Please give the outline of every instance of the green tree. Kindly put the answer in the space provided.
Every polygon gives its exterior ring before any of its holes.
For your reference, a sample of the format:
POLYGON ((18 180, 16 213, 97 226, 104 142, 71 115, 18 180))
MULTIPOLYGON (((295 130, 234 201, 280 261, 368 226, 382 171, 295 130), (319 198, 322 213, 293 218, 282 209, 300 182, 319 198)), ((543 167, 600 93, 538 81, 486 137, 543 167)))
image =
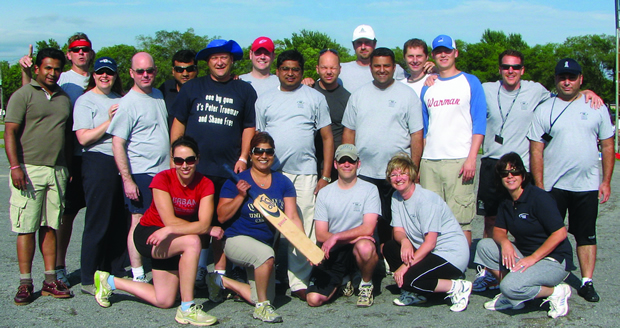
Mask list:
POLYGON ((6 109, 6 105, 10 97, 15 91, 21 87, 21 68, 19 64, 10 65, 7 61, 0 61, 0 69, 2 76, 2 83, 3 101, 2 108, 6 109))

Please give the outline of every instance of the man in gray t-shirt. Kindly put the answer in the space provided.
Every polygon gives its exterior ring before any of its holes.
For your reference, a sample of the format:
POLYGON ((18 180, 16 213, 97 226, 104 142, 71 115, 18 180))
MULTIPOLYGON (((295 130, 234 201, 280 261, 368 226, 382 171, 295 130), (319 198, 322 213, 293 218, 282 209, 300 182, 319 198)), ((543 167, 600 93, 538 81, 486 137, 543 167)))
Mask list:
POLYGON ((614 164, 614 133, 608 111, 604 106, 597 110, 590 108, 589 104, 583 103, 580 90, 583 80, 581 66, 573 59, 567 58, 559 61, 555 69, 555 80, 558 93, 557 97, 550 98, 536 109, 527 137, 530 141, 530 165, 535 184, 549 192, 555 199, 562 216, 568 212, 569 232, 574 235, 577 246, 577 251, 582 277, 582 287, 578 289, 579 295, 591 302, 597 302, 600 298, 594 289, 592 281, 596 258, 596 221, 598 210, 598 200, 603 203, 609 200, 611 190, 610 185, 614 164), (599 162, 597 140, 600 140, 602 157, 602 182, 599 173, 599 162))
POLYGON ((372 305, 372 276, 378 260, 375 242, 373 235, 381 209, 378 191, 373 184, 357 178, 357 170, 360 166, 359 156, 356 147, 351 144, 341 144, 336 151, 333 165, 338 170, 338 180, 322 189, 318 194, 315 209, 315 219, 317 241, 321 242, 326 259, 318 266, 314 268, 312 275, 312 283, 308 290, 307 301, 310 306, 319 306, 328 301, 334 295, 344 276, 358 268, 361 272, 360 293, 358 301, 358 306, 366 307, 372 305))
POLYGON ((262 36, 258 38, 252 43, 249 55, 252 65, 252 71, 248 73, 239 76, 240 79, 251 84, 259 97, 264 93, 279 86, 279 81, 278 77, 270 73, 271 65, 275 57, 275 46, 273 42, 270 38, 262 36))

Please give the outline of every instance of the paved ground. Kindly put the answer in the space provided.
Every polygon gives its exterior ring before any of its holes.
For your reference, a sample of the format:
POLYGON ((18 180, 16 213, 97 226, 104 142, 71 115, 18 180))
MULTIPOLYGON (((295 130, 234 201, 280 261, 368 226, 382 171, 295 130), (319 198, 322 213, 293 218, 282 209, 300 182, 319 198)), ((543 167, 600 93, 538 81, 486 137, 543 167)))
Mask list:
MULTIPOLYGON (((616 169, 612 187, 615 192, 608 203, 600 207, 599 226, 599 254, 595 277, 595 284, 603 300, 598 303, 588 303, 575 294, 569 301, 570 311, 568 316, 554 320, 546 317, 547 305, 540 306, 541 300, 529 301, 523 310, 500 313, 486 310, 481 305, 495 295, 491 292, 472 295, 468 309, 461 313, 452 313, 440 297, 422 306, 412 307, 398 307, 391 304, 398 292, 391 277, 383 279, 379 294, 375 298, 375 305, 366 309, 355 308, 356 297, 342 298, 320 308, 310 308, 298 299, 292 299, 288 296, 277 296, 276 305, 285 322, 279 326, 312 327, 474 327, 508 326, 515 327, 614 327, 620 325, 620 284, 615 274, 620 267, 619 222, 620 211, 617 207, 620 191, 620 169, 616 169)), ((0 231, 4 231, 0 236, 0 260, 5 266, 0 272, 0 279, 5 282, 0 288, 0 327, 131 327, 136 326, 149 327, 178 326, 174 319, 176 309, 158 309, 120 292, 111 298, 112 307, 106 309, 98 306, 93 297, 79 293, 80 285, 72 287, 76 295, 73 299, 59 300, 48 297, 39 297, 29 306, 15 306, 12 301, 18 284, 18 270, 15 249, 16 235, 10 232, 8 212, 8 188, 0 188, 0 231)), ((247 304, 229 301, 219 304, 208 302, 205 292, 198 292, 196 301, 218 318, 220 327, 249 327, 267 325, 251 318, 253 307, 247 304)), ((79 277, 79 247, 83 225, 83 211, 76 220, 74 234, 67 261, 74 283, 79 277)), ((33 272, 36 290, 40 290, 43 275, 42 260, 37 250, 33 272)), ((481 238, 481 217, 474 223, 474 238, 481 238)), ((0 175, 0 185, 8 186, 8 169, 4 169, 0 175)), ((3 151, 0 157, 0 167, 9 167, 3 151)), ((467 278, 472 280, 476 271, 471 267, 467 272, 467 278)))

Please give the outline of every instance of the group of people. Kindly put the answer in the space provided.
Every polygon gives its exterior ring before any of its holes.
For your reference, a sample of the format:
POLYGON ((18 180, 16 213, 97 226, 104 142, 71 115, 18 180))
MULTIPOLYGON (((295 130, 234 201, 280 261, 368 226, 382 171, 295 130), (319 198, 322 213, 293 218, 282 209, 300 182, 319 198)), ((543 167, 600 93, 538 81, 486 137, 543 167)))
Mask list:
POLYGON ((171 58, 173 78, 157 89, 153 85, 158 70, 148 52, 134 54, 129 73, 135 85, 125 94, 114 58, 95 58, 91 42, 83 32, 70 37, 67 54, 50 48, 39 49, 34 63, 28 54, 21 59, 24 86, 11 96, 5 119, 5 146, 11 174, 10 218, 17 237, 20 283, 14 302, 19 305, 32 303, 34 286, 31 273, 37 230, 45 267, 42 295, 71 298, 64 259, 75 214, 86 206, 81 258, 81 291, 94 295, 98 304, 108 308, 113 290, 124 290, 159 307, 173 307, 179 290, 181 302, 174 319, 181 324, 210 325, 218 321, 194 302, 194 288, 208 288, 210 301, 221 302, 227 289, 254 306, 253 317, 266 322, 283 322, 274 306, 277 248, 286 247, 290 293, 316 308, 340 294, 351 297, 358 287, 358 307, 373 306, 373 278, 385 262, 401 292, 393 304, 401 306, 425 303, 429 293, 444 293, 451 301, 450 311, 465 311, 471 293, 500 288, 500 293, 484 305, 489 310, 520 309, 528 299, 547 298, 551 318, 567 315, 571 288, 562 282, 573 268, 568 232, 574 234, 583 282, 577 293, 592 303, 599 300, 592 281, 596 255, 596 221, 598 201, 608 201, 613 164, 613 130, 607 109, 593 91, 581 91, 581 66, 573 59, 560 59, 555 70, 557 96, 538 83, 520 80, 525 69, 523 54, 509 49, 498 56, 501 81, 484 83, 456 68, 457 48, 451 36, 439 35, 430 48, 420 39, 410 39, 402 46, 408 73, 396 63, 392 49, 378 47, 373 27, 361 25, 354 30, 352 41, 357 60, 341 64, 337 50, 322 49, 316 68, 319 80, 303 79, 305 59, 297 50, 286 50, 276 56, 273 40, 259 36, 249 48, 253 71, 235 78, 231 73, 233 62, 243 58, 243 49, 233 40, 214 39, 202 51, 180 50, 171 58), (325 254, 324 260, 314 267, 266 221, 254 206, 251 192, 266 194, 325 254), (474 283, 464 279, 470 257, 471 227, 476 211, 485 217, 484 238, 478 243, 473 261, 480 265, 474 283), (477 201, 473 190, 477 155, 483 146, 477 201), (153 284, 148 284, 141 258, 151 258, 153 284), (246 271, 246 279, 236 279, 226 272, 234 266, 246 271), (206 60, 209 74, 198 78, 198 60, 206 60), (122 278, 127 254, 134 279, 122 278), (211 249, 214 271, 207 272, 207 248, 211 249), (582 157, 568 156, 572 146, 580 145, 582 157), (602 152, 602 183, 599 176, 598 141, 602 152), (60 74, 67 58, 72 70, 60 74), (568 210, 569 229, 563 225, 568 210), (276 74, 269 72, 275 60, 276 74))

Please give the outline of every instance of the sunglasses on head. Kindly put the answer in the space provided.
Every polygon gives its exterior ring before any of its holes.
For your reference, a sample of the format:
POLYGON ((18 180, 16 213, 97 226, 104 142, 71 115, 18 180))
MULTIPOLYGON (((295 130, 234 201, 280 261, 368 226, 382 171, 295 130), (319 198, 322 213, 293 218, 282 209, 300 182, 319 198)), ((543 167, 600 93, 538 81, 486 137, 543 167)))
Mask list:
POLYGON ((500 67, 503 70, 509 70, 511 67, 514 70, 521 70, 523 67, 523 65, 519 64, 513 65, 505 64, 501 64, 500 67))
POLYGON ((514 176, 519 176, 523 174, 522 170, 514 169, 515 168, 508 170, 501 170, 499 173, 502 178, 504 178, 508 177, 509 174, 511 174, 514 176))
POLYGON ((103 68, 96 71, 95 74, 99 75, 106 74, 109 76, 112 76, 116 74, 117 73, 108 68, 103 68))
POLYGON ((197 157, 195 156, 191 156, 186 158, 176 157, 173 158, 173 161, 175 165, 183 165, 183 163, 187 163, 187 165, 192 165, 196 163, 197 161, 197 157))
POLYGON ((319 56, 321 56, 327 52, 330 52, 338 56, 339 54, 337 50, 329 48, 325 48, 327 49, 323 49, 319 52, 319 56))
POLYGON ((195 65, 192 65, 188 66, 174 66, 174 71, 178 73, 182 73, 185 71, 187 71, 189 73, 193 72, 197 70, 197 66, 195 65))
POLYGON ((265 154, 269 156, 273 156, 275 153, 275 149, 273 148, 262 148, 254 147, 252 150, 252 154, 260 156, 261 155, 265 154))
POLYGON ((133 71, 139 75, 143 75, 145 72, 150 75, 154 73, 156 69, 154 68, 150 68, 146 69, 132 69, 133 71))
POLYGON ((344 156, 338 160, 337 161, 338 164, 342 164, 347 163, 355 164, 359 161, 358 160, 354 160, 351 158, 347 156, 344 156))
POLYGON ((70 52, 75 53, 79 53, 81 49, 84 53, 86 53, 91 51, 91 48, 87 47, 77 47, 69 49, 70 52))

